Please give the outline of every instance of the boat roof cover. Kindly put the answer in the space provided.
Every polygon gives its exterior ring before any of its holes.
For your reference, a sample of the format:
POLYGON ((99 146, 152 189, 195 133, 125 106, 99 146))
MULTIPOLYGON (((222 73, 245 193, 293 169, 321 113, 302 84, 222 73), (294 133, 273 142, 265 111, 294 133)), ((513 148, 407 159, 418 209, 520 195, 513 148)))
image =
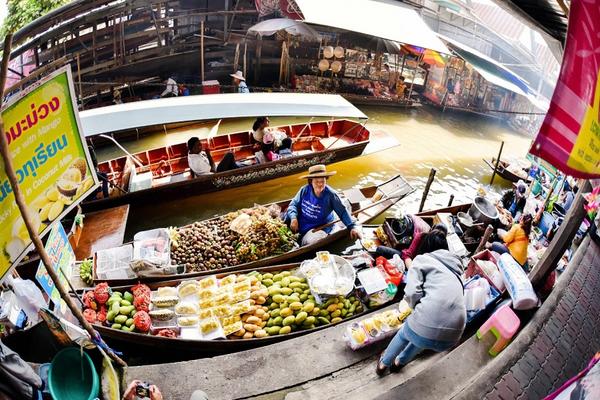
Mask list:
POLYGON ((446 54, 450 54, 449 50, 444 44, 427 25, 415 10, 391 1, 355 0, 295 0, 303 15, 305 22, 348 30, 434 50, 446 54))
POLYGON ((369 117, 341 96, 330 94, 276 93, 238 93, 233 94, 219 94, 175 97, 126 103, 83 111, 79 113, 85 137, 150 126, 174 123, 216 119, 268 116, 300 116, 354 118, 365 119, 369 117))

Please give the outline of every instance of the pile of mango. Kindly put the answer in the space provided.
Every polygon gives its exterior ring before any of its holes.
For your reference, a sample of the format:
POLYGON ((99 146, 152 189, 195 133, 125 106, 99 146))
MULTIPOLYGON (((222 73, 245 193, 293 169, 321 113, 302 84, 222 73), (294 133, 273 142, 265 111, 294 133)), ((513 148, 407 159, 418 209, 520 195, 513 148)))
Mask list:
POLYGON ((106 321, 110 324, 111 328, 132 332, 135 328, 133 318, 136 312, 135 306, 133 304, 134 299, 133 294, 127 291, 123 293, 114 290, 106 303, 108 311, 106 317, 106 321))
MULTIPOLYGON (((284 271, 277 273, 255 274, 259 282, 267 288, 268 295, 264 304, 266 314, 259 316, 263 323, 259 325, 261 336, 263 331, 269 336, 286 334, 297 331, 315 328, 319 326, 338 323, 345 319, 363 311, 363 304, 354 296, 345 297, 341 296, 329 298, 325 303, 319 306, 310 291, 309 286, 305 278, 296 276, 290 271, 284 271)), ((255 309, 247 315, 242 315, 242 321, 253 320, 255 309)), ((237 332, 236 337, 252 338, 257 336, 241 335, 237 332)), ((255 327, 249 327, 251 331, 255 327)))

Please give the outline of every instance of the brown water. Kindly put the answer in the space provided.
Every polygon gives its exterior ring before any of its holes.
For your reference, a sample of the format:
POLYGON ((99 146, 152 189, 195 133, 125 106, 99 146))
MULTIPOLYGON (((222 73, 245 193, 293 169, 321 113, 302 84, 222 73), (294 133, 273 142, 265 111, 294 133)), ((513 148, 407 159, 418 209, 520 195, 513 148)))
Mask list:
MULTIPOLYGON (((367 128, 384 130, 397 138, 401 145, 377 153, 334 164, 327 167, 338 172, 329 182, 331 186, 340 189, 382 182, 397 174, 402 174, 417 191, 388 211, 387 215, 397 214, 401 210, 412 212, 417 210, 431 168, 437 168, 437 173, 424 208, 430 209, 447 205, 450 195, 455 195, 454 204, 471 201, 479 187, 498 192, 511 184, 497 176, 493 188, 488 187, 492 171, 481 159, 496 157, 501 141, 505 141, 502 159, 523 159, 528 151, 531 138, 516 133, 497 121, 470 114, 442 113, 427 107, 413 110, 398 110, 393 107, 359 107, 370 117, 367 128)), ((182 225, 255 204, 261 204, 292 197, 303 183, 298 174, 266 182, 204 195, 188 197, 182 192, 182 199, 160 204, 150 204, 130 210, 126 237, 130 238, 138 231, 151 228, 182 225)), ((131 152, 173 143, 184 142, 192 135, 203 137, 208 134, 211 124, 191 129, 183 129, 166 135, 161 132, 134 142, 122 143, 131 152)), ((253 120, 222 121, 219 133, 243 130, 251 127, 253 120)), ((103 160, 120 156, 120 151, 112 147, 98 150, 98 159, 103 160)), ((304 122, 306 118, 272 118, 272 125, 304 122)))

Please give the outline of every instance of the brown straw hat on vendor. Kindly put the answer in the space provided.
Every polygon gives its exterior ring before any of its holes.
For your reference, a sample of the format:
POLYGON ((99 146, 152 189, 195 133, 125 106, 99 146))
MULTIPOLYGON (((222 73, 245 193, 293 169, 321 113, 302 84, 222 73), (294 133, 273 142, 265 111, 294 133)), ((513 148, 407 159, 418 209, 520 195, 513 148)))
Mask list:
POLYGON ((327 172, 326 166, 322 164, 318 164, 310 167, 309 166, 308 173, 309 174, 301 176, 300 179, 310 179, 324 177, 328 178, 329 177, 336 174, 336 171, 333 171, 327 172))

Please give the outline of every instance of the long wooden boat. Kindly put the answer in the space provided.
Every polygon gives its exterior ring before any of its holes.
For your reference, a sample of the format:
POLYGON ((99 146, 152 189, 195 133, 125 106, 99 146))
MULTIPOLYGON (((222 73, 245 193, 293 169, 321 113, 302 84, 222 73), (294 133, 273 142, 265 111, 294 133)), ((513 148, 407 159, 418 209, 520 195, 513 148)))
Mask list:
POLYGON ((255 149, 249 131, 237 132, 201 140, 203 147, 210 149, 215 164, 219 163, 227 152, 233 153, 236 160, 248 164, 237 169, 194 177, 189 167, 187 158, 188 152, 186 143, 180 143, 164 147, 156 148, 132 154, 143 166, 135 166, 124 156, 98 164, 99 171, 106 174, 111 184, 126 191, 126 194, 115 188, 111 197, 85 201, 83 205, 85 211, 96 210, 123 204, 137 204, 179 198, 183 192, 187 196, 206 193, 263 181, 304 171, 313 165, 334 163, 361 155, 369 143, 371 134, 360 122, 343 119, 341 120, 315 122, 281 126, 277 128, 293 139, 293 156, 276 161, 258 164, 254 155, 255 149), (131 191, 134 185, 130 185, 132 174, 139 175, 145 173, 151 176, 151 186, 140 190, 131 191))
MULTIPOLYGON (((122 331, 95 323, 94 327, 101 335, 104 340, 114 349, 125 353, 127 357, 147 359, 153 362, 173 362, 237 352, 276 343, 325 329, 336 324, 322 325, 309 329, 292 332, 288 334, 246 339, 195 340, 180 338, 169 338, 147 334, 122 331)), ((299 267, 301 263, 292 263, 237 271, 236 273, 246 273, 257 271, 262 274, 269 272, 292 271, 299 267)), ((177 279, 163 282, 146 283, 153 291, 161 287, 174 287, 180 284, 184 279, 177 279)), ((364 311, 342 320, 343 322, 364 316, 373 311, 365 308, 364 311)), ((126 286, 110 286, 114 290, 124 291, 130 290, 131 285, 126 286)), ((214 275, 219 279, 231 274, 222 272, 214 275)))
MULTIPOLYGON (((382 184, 355 189, 351 189, 342 193, 352 203, 354 216, 360 224, 365 224, 372 220, 415 190, 398 174, 382 184)), ((348 235, 348 230, 344 228, 330 234, 321 240, 309 245, 299 247, 285 253, 268 257, 255 261, 228 267, 215 271, 192 272, 179 275, 163 275, 125 280, 95 280, 108 282, 110 286, 129 284, 139 281, 163 281, 178 278, 188 278, 213 274, 217 272, 230 272, 257 268, 277 264, 311 253, 336 241, 348 235)), ((282 211, 286 210, 291 200, 286 200, 275 203, 282 211)), ((206 220, 209 224, 220 217, 216 217, 206 220)))
MULTIPOLYGON (((516 183, 520 180, 522 180, 527 183, 531 183, 529 177, 525 179, 522 178, 510 171, 508 168, 510 164, 506 161, 500 160, 496 169, 496 174, 501 177, 511 182, 516 183)), ((495 167, 495 159, 492 159, 492 163, 485 159, 483 160, 493 171, 495 167)), ((524 170, 525 172, 529 172, 525 169, 524 170)))

